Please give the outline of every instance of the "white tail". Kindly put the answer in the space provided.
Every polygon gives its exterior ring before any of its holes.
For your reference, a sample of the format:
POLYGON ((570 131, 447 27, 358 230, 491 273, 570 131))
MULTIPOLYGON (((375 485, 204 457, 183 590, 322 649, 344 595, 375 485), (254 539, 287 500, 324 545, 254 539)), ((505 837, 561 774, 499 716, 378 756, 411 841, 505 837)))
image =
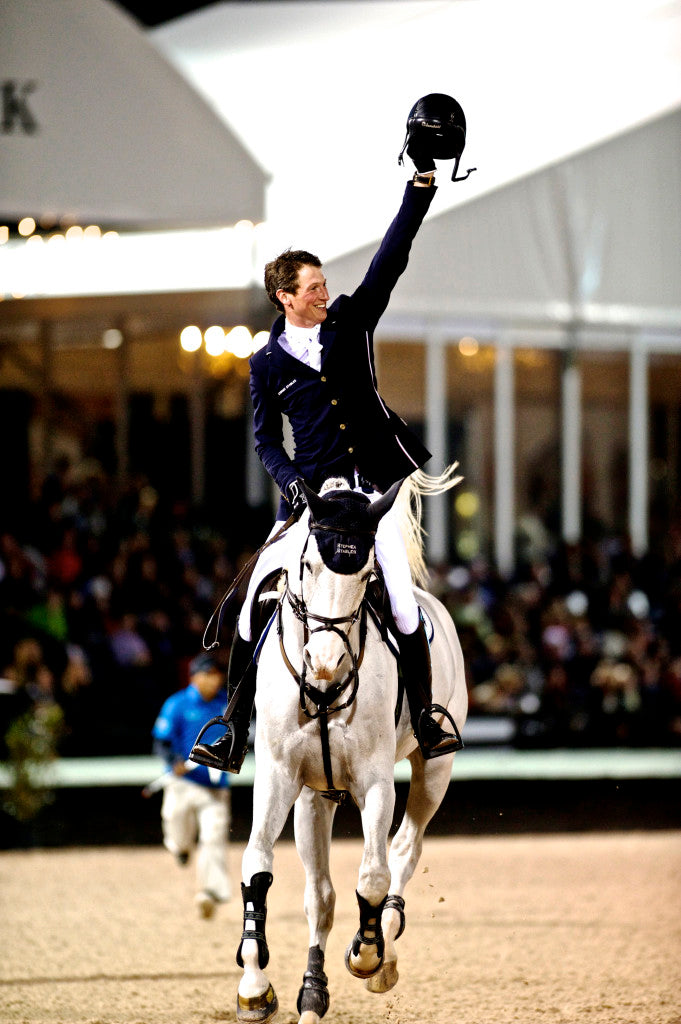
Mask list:
POLYGON ((430 475, 419 469, 406 478, 395 503, 400 527, 406 548, 413 581, 417 585, 426 589, 429 581, 429 575, 425 560, 423 540, 425 533, 422 523, 422 496, 441 494, 455 486, 464 478, 457 474, 458 462, 453 462, 440 475, 430 475))

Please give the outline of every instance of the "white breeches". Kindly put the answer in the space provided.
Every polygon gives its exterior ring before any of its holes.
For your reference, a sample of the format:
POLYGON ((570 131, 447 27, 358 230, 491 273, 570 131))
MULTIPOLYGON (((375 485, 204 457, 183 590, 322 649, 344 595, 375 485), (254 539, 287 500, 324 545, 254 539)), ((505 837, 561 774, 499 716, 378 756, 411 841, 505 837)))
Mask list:
MULTIPOLYGON (((413 633, 419 625, 419 611, 413 592, 413 587, 406 549, 399 527, 395 506, 380 520, 376 534, 375 549, 376 559, 382 570, 395 622, 400 632, 407 634, 413 633)), ((239 615, 238 626, 241 637, 246 640, 251 640, 250 620, 252 603, 258 586, 269 573, 281 567, 283 561, 282 546, 287 542, 285 537, 265 550, 258 559, 250 579, 245 600, 239 615)), ((268 535, 268 540, 283 524, 278 520, 268 535)), ((369 495, 370 500, 375 501, 381 495, 377 492, 369 495)))
MULTIPOLYGON (((419 624, 419 610, 413 591, 413 586, 406 548, 399 526, 396 508, 394 507, 380 520, 376 535, 375 548, 376 559, 382 570, 396 626, 401 633, 409 634, 414 632, 419 624)), ((381 495, 377 493, 369 496, 373 502, 381 495)))
POLYGON ((174 855, 191 852, 196 842, 197 864, 197 892, 208 892, 218 901, 228 901, 232 895, 232 888, 227 865, 227 837, 230 820, 230 791, 226 789, 210 789, 179 777, 172 777, 165 787, 161 811, 164 845, 174 855))

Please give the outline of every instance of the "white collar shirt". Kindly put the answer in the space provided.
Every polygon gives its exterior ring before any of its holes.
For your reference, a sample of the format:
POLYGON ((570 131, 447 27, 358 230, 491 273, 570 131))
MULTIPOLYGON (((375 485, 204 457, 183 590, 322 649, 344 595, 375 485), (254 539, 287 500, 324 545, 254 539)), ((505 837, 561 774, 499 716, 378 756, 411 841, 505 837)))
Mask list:
POLYGON ((320 330, 320 324, 313 328, 297 327, 286 321, 285 332, 280 335, 278 340, 283 349, 295 358, 309 366, 316 371, 321 370, 321 359, 322 347, 319 340, 320 330))

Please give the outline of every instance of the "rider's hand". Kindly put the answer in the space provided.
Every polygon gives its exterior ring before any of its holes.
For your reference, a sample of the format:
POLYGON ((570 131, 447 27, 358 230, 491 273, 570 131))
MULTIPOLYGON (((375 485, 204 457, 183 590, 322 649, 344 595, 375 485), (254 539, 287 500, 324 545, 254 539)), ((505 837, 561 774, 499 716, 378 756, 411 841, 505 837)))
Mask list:
POLYGON ((423 142, 418 136, 411 138, 407 147, 407 153, 413 162, 419 174, 435 173, 435 160, 429 147, 425 146, 423 142))
POLYGON ((298 479, 288 485, 287 490, 287 497, 294 513, 300 517, 307 507, 307 503, 301 483, 298 479))

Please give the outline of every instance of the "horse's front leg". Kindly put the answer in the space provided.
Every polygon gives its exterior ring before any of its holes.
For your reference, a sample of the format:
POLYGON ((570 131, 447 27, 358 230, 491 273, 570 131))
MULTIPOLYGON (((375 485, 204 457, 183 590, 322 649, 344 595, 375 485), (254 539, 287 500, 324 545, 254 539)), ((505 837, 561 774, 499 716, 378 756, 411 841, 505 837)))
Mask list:
POLYGON ((243 932, 237 954, 237 964, 244 969, 237 993, 237 1020, 251 1024, 263 1024, 273 1018, 278 1009, 278 999, 265 971, 269 958, 266 936, 267 893, 272 883, 273 847, 280 834, 290 810, 300 791, 300 785, 272 766, 260 764, 254 784, 252 829, 242 862, 243 932))
POLYGON ((346 967, 354 977, 368 978, 380 970, 384 953, 384 943, 381 920, 385 900, 388 893, 390 878, 387 859, 387 840, 394 809, 395 796, 392 763, 389 773, 372 784, 366 792, 363 800, 355 794, 361 813, 364 838, 364 852, 360 867, 357 892, 360 915, 360 928, 346 951, 345 958, 346 967))
POLYGON ((328 981, 324 969, 326 943, 334 921, 335 897, 329 867, 331 836, 336 803, 309 789, 304 787, 295 804, 294 822, 296 845, 306 876, 304 907, 309 927, 309 945, 307 966, 298 998, 297 1007, 300 1017, 299 1024, 318 1024, 329 1007, 328 981))

